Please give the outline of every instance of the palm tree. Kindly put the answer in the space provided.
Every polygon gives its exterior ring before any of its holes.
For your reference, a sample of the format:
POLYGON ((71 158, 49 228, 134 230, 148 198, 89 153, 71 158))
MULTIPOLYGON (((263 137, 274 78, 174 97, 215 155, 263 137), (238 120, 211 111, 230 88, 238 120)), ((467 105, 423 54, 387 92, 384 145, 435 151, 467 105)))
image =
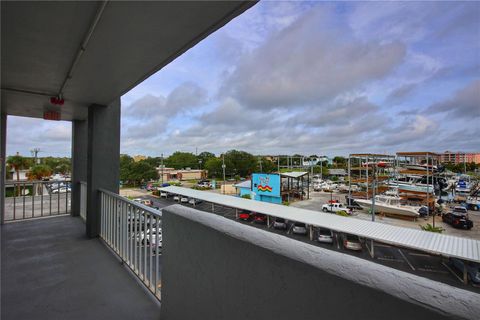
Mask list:
MULTIPOLYGON (((29 180, 41 180, 46 177, 48 177, 52 174, 52 170, 48 165, 41 164, 37 165, 36 165, 31 168, 27 175, 29 180)), ((41 183, 37 185, 37 192, 35 192, 35 188, 33 188, 32 192, 41 194, 43 189, 41 183)))
MULTIPOLYGON (((17 151, 17 154, 13 156, 9 156, 7 159, 7 164, 16 172, 17 182, 20 180, 19 177, 19 170, 24 169, 28 164, 28 160, 24 157, 22 157, 17 151)), ((20 195, 20 184, 18 184, 17 187, 17 192, 16 196, 20 195)))

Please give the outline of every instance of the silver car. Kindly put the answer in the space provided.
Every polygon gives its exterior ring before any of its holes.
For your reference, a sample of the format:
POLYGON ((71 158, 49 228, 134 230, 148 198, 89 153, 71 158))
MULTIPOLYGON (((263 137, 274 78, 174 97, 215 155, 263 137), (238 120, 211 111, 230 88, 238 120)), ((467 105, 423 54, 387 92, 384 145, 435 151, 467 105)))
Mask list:
POLYGON ((333 231, 329 229, 321 228, 319 228, 318 231, 318 239, 317 237, 318 242, 332 244, 333 242, 333 231))
POLYGON ((280 218, 275 218, 275 220, 273 224, 273 227, 276 229, 283 229, 283 230, 287 229, 287 224, 285 220, 286 219, 280 218))
POLYGON ((292 230, 292 231, 294 234, 305 235, 307 234, 307 228, 305 224, 303 223, 295 222, 293 227, 292 230))

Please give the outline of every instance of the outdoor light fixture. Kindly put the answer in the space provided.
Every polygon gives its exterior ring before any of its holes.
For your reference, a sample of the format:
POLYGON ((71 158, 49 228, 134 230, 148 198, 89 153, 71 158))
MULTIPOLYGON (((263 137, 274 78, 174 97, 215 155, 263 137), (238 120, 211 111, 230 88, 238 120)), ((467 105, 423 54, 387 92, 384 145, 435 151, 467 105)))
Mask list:
POLYGON ((56 97, 52 97, 50 98, 50 102, 55 105, 63 105, 64 103, 64 99, 58 96, 56 97))

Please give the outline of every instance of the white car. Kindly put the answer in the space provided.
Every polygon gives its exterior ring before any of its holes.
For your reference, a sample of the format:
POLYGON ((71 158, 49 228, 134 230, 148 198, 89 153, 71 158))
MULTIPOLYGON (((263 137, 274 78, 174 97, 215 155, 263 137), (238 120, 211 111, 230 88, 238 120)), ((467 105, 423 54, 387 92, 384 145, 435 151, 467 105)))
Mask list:
POLYGON ((187 202, 192 205, 196 205, 200 203, 203 203, 201 202, 203 201, 198 199, 192 198, 187 202))
POLYGON ((180 196, 178 195, 174 195, 173 200, 179 202, 180 200, 180 196))
POLYGON ((292 231, 294 234, 305 235, 307 234, 307 228, 305 224, 303 223, 295 222, 293 227, 292 230, 292 231))
POLYGON ((50 192, 53 194, 64 193, 68 193, 66 192, 70 193, 71 191, 71 189, 67 187, 59 187, 61 188, 54 189, 50 192))
POLYGON ((163 191, 161 192, 160 193, 160 197, 163 198, 168 198, 168 193, 163 191))
POLYGON ((180 202, 183 203, 188 203, 189 201, 188 197, 181 197, 180 202))
POLYGON ((349 209, 342 204, 340 203, 330 203, 322 205, 322 211, 325 212, 334 212, 345 211, 347 214, 349 211, 349 209))
POLYGON ((318 242, 332 244, 333 242, 333 231, 329 229, 321 228, 319 228, 318 231, 318 239, 317 237, 318 242))
POLYGON ((145 232, 141 232, 141 240, 142 244, 144 244, 148 246, 151 246, 154 250, 158 247, 161 251, 162 245, 162 230, 163 229, 159 228, 158 233, 158 242, 157 239, 157 232, 156 228, 152 228, 147 230, 145 234, 145 232))

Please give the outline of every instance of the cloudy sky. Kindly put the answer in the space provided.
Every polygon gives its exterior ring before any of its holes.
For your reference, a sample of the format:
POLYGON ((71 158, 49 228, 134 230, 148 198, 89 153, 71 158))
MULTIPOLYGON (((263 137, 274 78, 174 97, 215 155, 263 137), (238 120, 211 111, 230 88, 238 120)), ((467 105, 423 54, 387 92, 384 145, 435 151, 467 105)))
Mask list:
MULTIPOLYGON (((421 150, 438 151, 453 150, 480 151, 480 2, 271 2, 263 1, 209 37, 122 97, 122 126, 121 153, 156 156, 162 153, 168 155, 177 150, 194 152, 209 151, 217 153, 235 148, 258 154, 298 153, 309 154, 346 155, 352 152, 388 152, 421 150)), ((48 155, 70 155, 70 123, 56 123, 10 117, 7 153, 27 153, 32 147, 39 147, 48 155)))

